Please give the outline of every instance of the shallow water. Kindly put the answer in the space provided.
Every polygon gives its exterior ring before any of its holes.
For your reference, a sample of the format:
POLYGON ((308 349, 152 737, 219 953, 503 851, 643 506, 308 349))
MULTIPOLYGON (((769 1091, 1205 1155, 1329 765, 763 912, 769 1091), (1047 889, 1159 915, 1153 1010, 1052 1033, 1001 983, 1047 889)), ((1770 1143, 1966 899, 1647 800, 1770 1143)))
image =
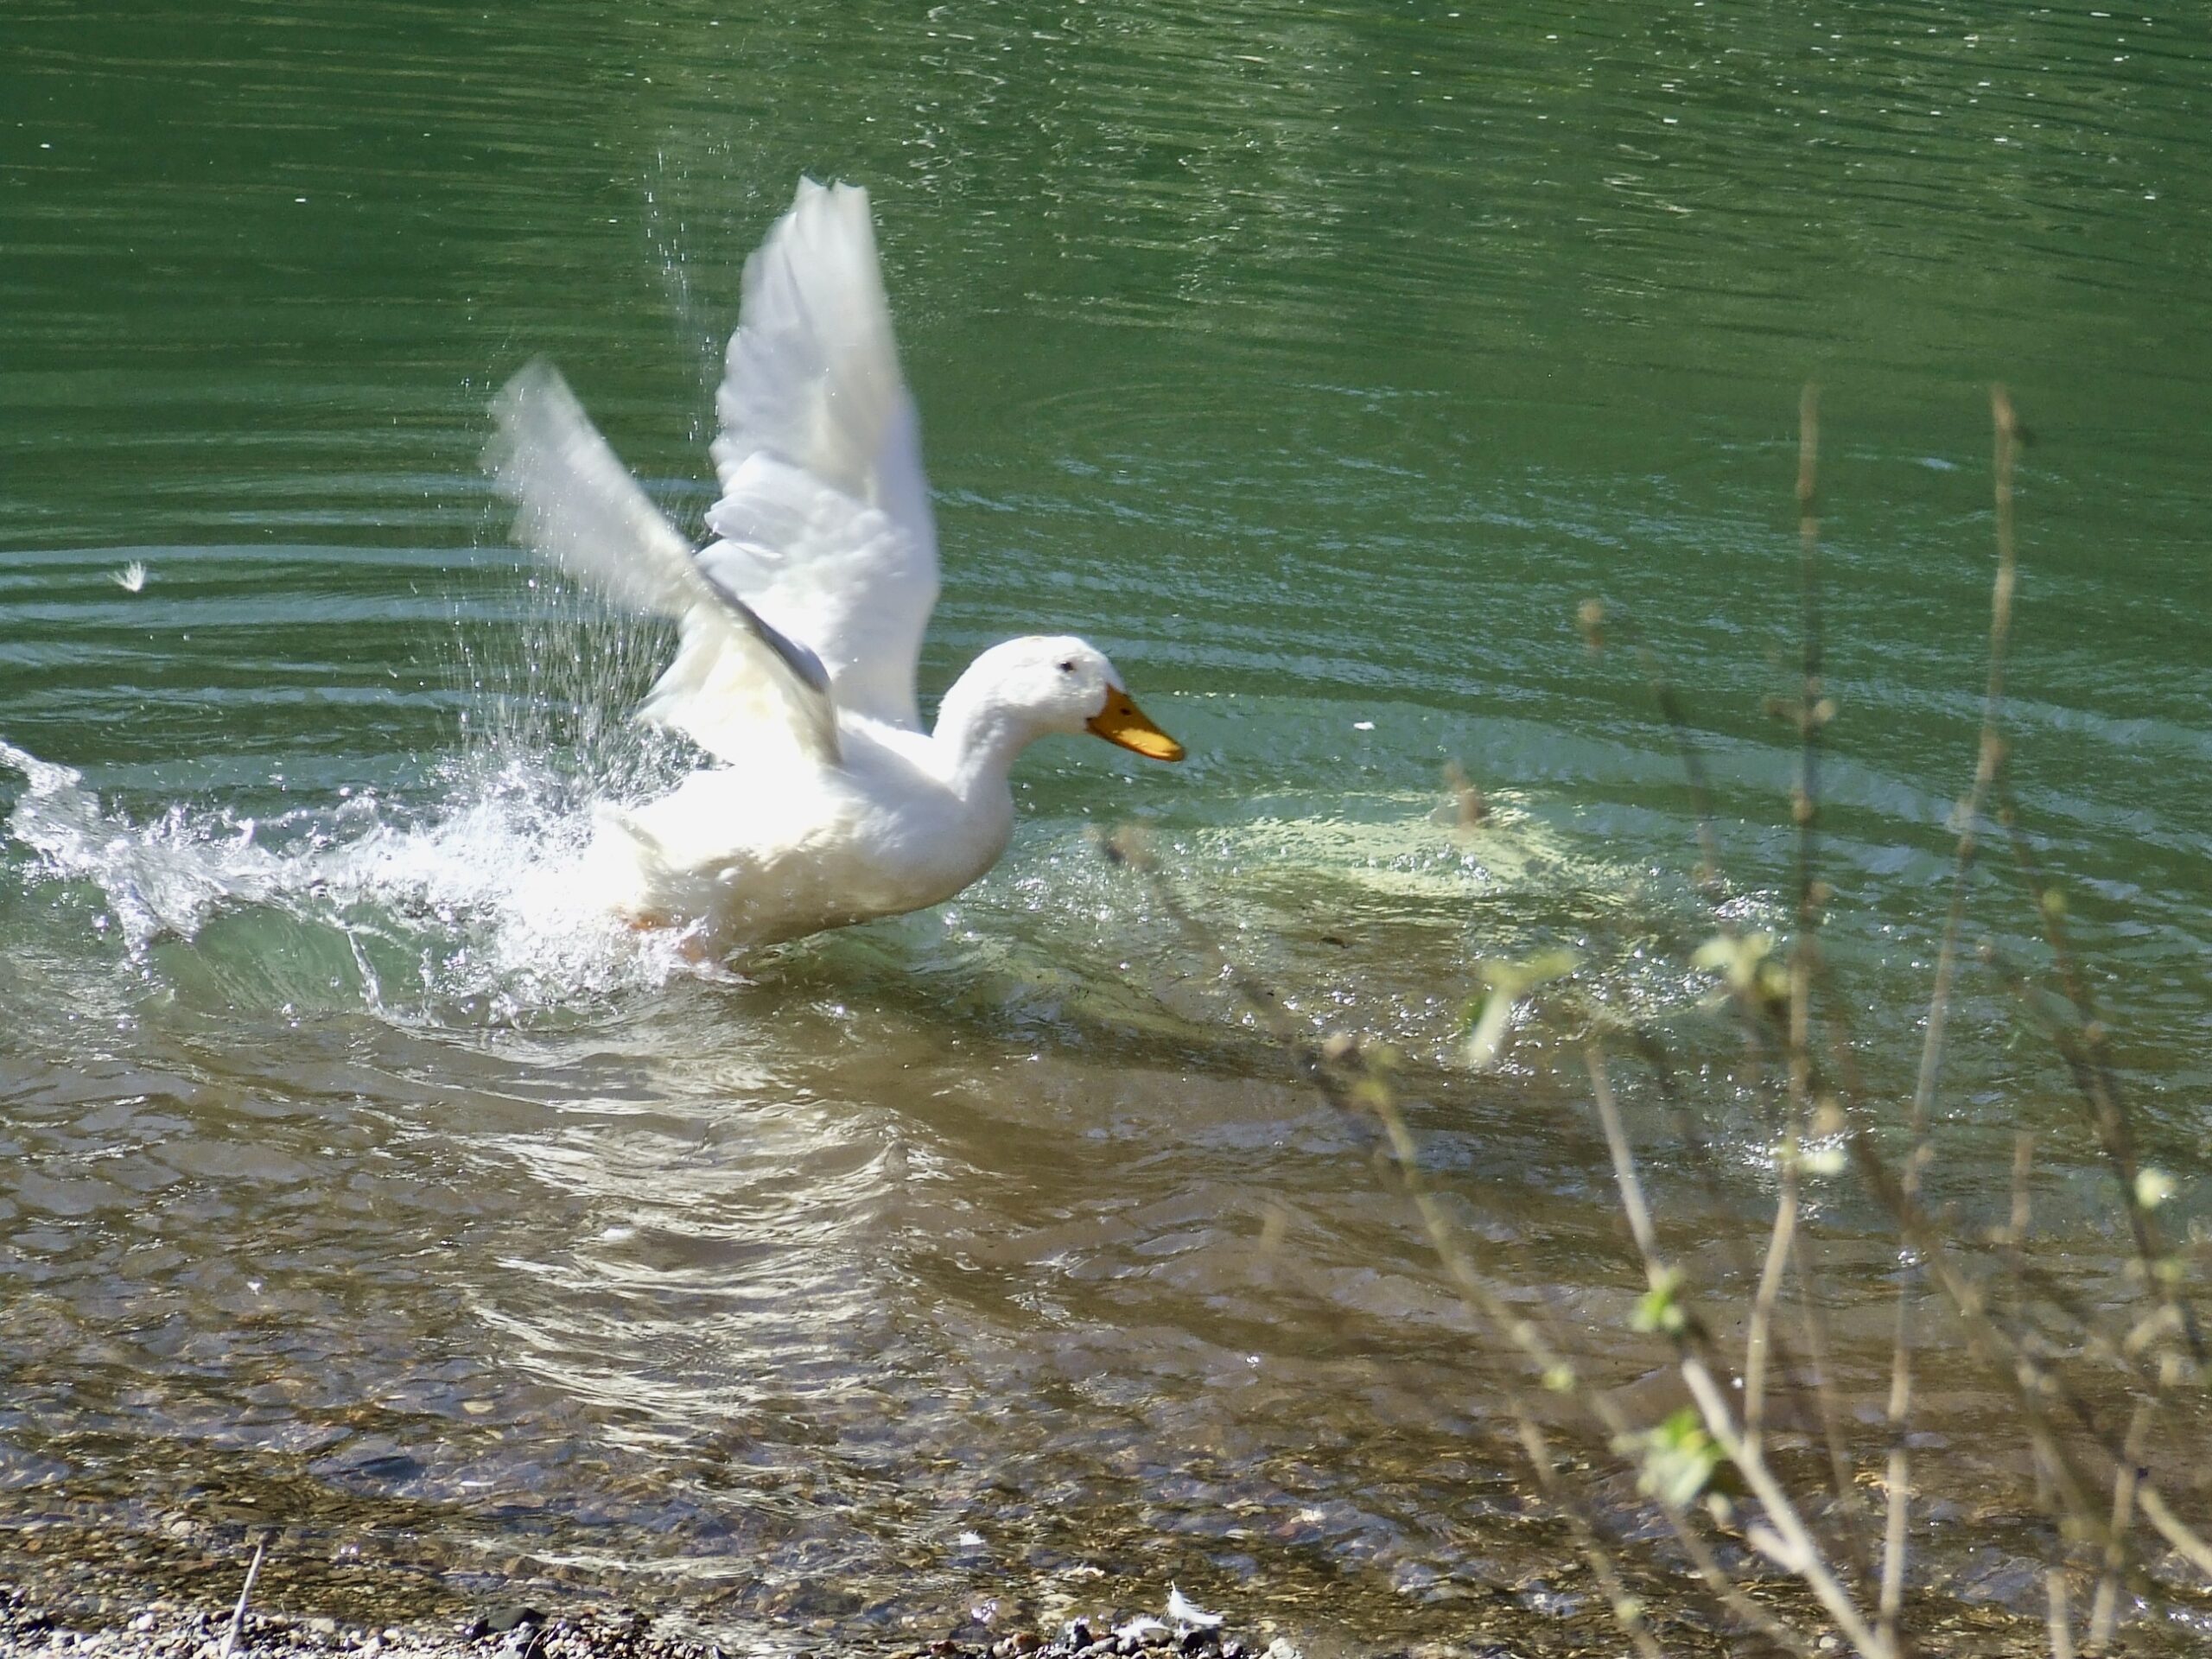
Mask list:
MULTIPOLYGON (((1824 624, 1837 719, 1821 777, 1830 943, 1876 1094, 1908 1092, 1980 701, 1992 537, 1986 383, 2007 379, 2034 434, 2019 483, 2023 588, 2007 711, 2021 810, 2095 975, 2150 1152, 2201 1214, 2212 715, 2201 632, 2209 165, 2186 16, 2040 12, 1993 25, 1941 5, 1595 18, 1565 8, 845 6, 798 21, 694 4, 477 13, 403 4, 108 9, 17 3, 0 28, 0 1514, 235 1537, 251 1516, 283 1516, 295 1562, 366 1552, 461 1584, 507 1567, 680 1603, 740 1640, 940 1622, 974 1596, 1162 1598, 1167 1581, 1317 1643, 1458 1634, 1572 1550, 1529 1523, 1484 1359, 1361 1125, 1338 1118, 1094 828, 1135 821, 1215 933, 1307 1029, 1372 1032, 1397 1046, 1430 1170, 1501 1279, 1584 1325, 1595 1361, 1634 1378, 1656 1362, 1625 1325, 1636 1294, 1564 1009, 1535 1018, 1491 1080, 1455 1060, 1477 961, 1572 948, 1581 995, 1660 1029, 1700 1066, 1718 1147, 1757 1204, 1768 1130, 1688 955, 1711 931, 1674 744, 1624 652, 1586 653, 1574 610, 1600 594, 1673 664, 1714 779, 1732 916, 1776 926, 1789 912, 1790 737, 1763 709, 1795 683, 1796 387, 1823 382, 1824 624), (805 169, 869 185, 936 491, 947 586, 924 667, 931 696, 981 645, 1037 626, 1085 632, 1193 755, 1179 769, 1064 743, 1025 759, 1014 852, 957 903, 712 975, 578 918, 560 878, 598 795, 641 791, 684 764, 624 721, 664 642, 586 613, 509 551, 474 464, 492 387, 546 351, 672 511, 705 506, 709 386, 747 251, 805 169), (1455 828, 1448 761, 1491 799, 1487 824, 1455 828)), ((2093 1299, 2119 1295, 2117 1246, 2063 1074, 1993 978, 1970 973, 1955 1024, 1938 1187, 1969 1219, 2002 1212, 2013 1127, 2037 1130, 2044 1262, 2093 1299)), ((1846 1378, 1879 1389, 1893 1247, 1841 1190, 1822 1209, 1846 1378)), ((1969 1511, 2005 1501, 2019 1459, 1977 1438, 1993 1396, 1967 1375, 1928 1406, 1969 1511)), ((2035 1605, 2030 1541, 1932 1542, 1929 1576, 1971 1604, 2035 1605)), ((1971 937, 2037 964, 2036 919, 1993 869, 1971 937)), ((1657 1180, 1693 1254, 1726 1231, 1659 1144, 1657 1180)))

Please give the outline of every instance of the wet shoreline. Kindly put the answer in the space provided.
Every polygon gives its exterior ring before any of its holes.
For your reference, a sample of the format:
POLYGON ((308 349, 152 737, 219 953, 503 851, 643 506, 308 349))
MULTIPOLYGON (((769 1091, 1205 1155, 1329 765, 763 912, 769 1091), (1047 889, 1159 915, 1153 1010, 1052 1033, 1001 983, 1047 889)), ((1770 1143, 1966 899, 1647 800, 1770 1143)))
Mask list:
MULTIPOLYGON (((1203 1611, 1171 1589, 1166 1605, 1150 1613, 1102 1593, 1084 1611, 1040 1618, 1034 1586, 1010 1580, 1002 1593, 945 1608, 939 1621, 909 1613, 895 1628, 866 1619, 772 1621, 731 1627, 685 1605, 642 1606, 537 1580, 436 1585, 433 1594, 459 1611, 376 1617, 367 1608, 423 1599, 424 1586, 385 1583, 372 1571, 344 1598, 302 1588, 273 1591, 269 1605, 235 1599, 250 1563, 201 1570, 188 1583, 149 1581, 143 1562, 37 1564, 0 1559, 0 1656, 73 1655, 83 1659, 1553 1659, 1624 1651, 1628 1639, 1578 1562, 1564 1559, 1541 1580, 1516 1585, 1468 1586, 1453 1618, 1430 1622, 1432 1635, 1414 1639, 1362 1634, 1327 1618, 1287 1633, 1278 1618, 1203 1611)), ((1648 1628, 1669 1654, 1715 1658, 1742 1652, 1748 1636, 1719 1627, 1694 1606, 1693 1586, 1664 1573, 1635 1574, 1648 1628)), ((1992 1605, 1955 1603, 1927 1628, 1944 1654, 1994 1659, 2037 1646, 2037 1622, 1992 1605)), ((2156 1618, 2135 1628, 2144 1652, 2171 1651, 2174 1631, 2155 1632, 2156 1618)), ((1752 1591, 1759 1602, 1796 1603, 1794 1586, 1771 1580, 1752 1591)), ((1847 1644, 1815 1623, 1819 1653, 1843 1653, 1847 1644)), ((1359 1598, 1348 1584, 1346 1611, 1359 1598)))
POLYGON ((699 1628, 683 1616, 624 1606, 574 1605, 550 1611, 534 1605, 511 1602, 459 1621, 353 1622, 324 1614, 297 1615, 237 1604, 228 1611, 160 1595, 94 1611, 58 1605, 19 1586, 0 1583, 0 1655, 68 1653, 111 1659, 297 1659, 343 1655, 359 1659, 722 1659, 737 1654, 781 1651, 810 1657, 827 1651, 901 1656, 903 1659, 1304 1659, 1295 1643, 1228 1630, 1215 1615, 1197 1612, 1175 1623, 1142 1614, 1079 1616, 1049 1631, 978 1619, 979 1608, 957 1616, 950 1634, 927 1639, 893 1639, 880 1632, 854 1639, 798 1643, 732 1643, 699 1628))

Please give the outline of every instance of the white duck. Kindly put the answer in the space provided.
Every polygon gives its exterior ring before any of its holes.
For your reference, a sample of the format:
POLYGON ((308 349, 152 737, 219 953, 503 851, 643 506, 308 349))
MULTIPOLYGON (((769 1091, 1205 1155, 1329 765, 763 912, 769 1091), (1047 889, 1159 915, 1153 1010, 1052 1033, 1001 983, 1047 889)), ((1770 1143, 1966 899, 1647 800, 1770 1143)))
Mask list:
POLYGON ((678 620, 679 647, 639 714, 689 736, 721 764, 695 772, 669 795, 632 810, 605 810, 582 877, 609 908, 639 925, 685 928, 701 947, 721 954, 942 902, 981 877, 1006 849, 1014 818, 1008 771, 1020 751, 1039 735, 1089 731, 1148 757, 1177 761, 1185 750, 1136 709, 1106 656, 1076 637, 1021 637, 985 651, 943 696, 934 732, 922 729, 914 688, 919 645, 938 587, 934 533, 913 407, 901 379, 864 190, 802 181, 794 203, 747 264, 741 313, 717 400, 721 431, 712 448, 722 493, 705 518, 716 540, 697 550, 652 505, 550 365, 534 362, 509 382, 493 405, 498 432, 486 455, 497 487, 517 504, 516 538, 629 608, 678 620))

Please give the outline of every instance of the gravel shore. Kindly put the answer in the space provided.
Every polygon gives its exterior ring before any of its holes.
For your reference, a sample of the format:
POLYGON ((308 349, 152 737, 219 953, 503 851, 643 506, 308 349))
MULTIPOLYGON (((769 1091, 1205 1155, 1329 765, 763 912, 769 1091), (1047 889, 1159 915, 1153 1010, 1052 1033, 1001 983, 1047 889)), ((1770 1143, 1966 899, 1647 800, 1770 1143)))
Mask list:
MULTIPOLYGON (((460 1625, 355 1626, 327 1617, 296 1618, 248 1610, 233 1631, 233 1617, 158 1600, 119 1620, 85 1621, 41 1608, 15 1588, 0 1588, 0 1659, 32 1655, 82 1659, 728 1659, 727 1649, 678 1624, 631 1609, 547 1614, 529 1606, 511 1607, 460 1625)), ((1287 1642, 1255 1643, 1219 1629, 1137 1618, 1116 1626, 1077 1618, 1055 1632, 976 1630, 916 1646, 870 1643, 867 1651, 883 1659, 1300 1659, 1287 1642)))

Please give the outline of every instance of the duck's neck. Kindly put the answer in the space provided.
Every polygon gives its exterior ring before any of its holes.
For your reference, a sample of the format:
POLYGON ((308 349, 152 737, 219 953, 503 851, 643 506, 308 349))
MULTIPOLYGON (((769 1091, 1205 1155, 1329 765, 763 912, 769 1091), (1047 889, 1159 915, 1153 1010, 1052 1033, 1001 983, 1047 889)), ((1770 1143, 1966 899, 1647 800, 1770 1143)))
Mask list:
POLYGON ((1033 717, 1007 703, 973 664, 944 695, 931 738, 950 779, 963 797, 1008 787, 1009 771, 1016 757, 1039 733, 1033 717))

